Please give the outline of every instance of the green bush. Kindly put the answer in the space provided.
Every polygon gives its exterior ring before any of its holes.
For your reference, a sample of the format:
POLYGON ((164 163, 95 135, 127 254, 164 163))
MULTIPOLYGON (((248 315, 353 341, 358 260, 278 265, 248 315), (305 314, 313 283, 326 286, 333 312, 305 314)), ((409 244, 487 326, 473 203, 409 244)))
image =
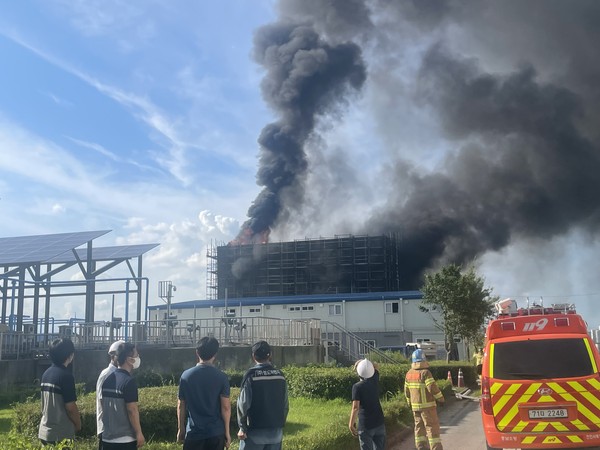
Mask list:
MULTIPOLYGON (((147 440, 173 440, 177 432, 177 386, 166 386, 162 387, 139 388, 139 397, 140 422, 147 440)), ((38 426, 41 419, 41 413, 40 402, 38 400, 14 404, 14 419, 12 423, 12 430, 17 433, 26 437, 35 438, 38 432, 38 426)), ((95 392, 79 397, 77 403, 81 414, 82 428, 77 437, 92 437, 96 435, 95 392)), ((235 403, 239 395, 239 389, 231 388, 232 416, 231 421, 236 427, 237 421, 237 416, 235 408, 235 403)))
MULTIPOLYGON (((352 385, 359 380, 356 373, 350 368, 312 367, 308 368, 284 367, 284 372, 288 381, 291 396, 313 399, 335 399, 347 403, 347 411, 334 417, 327 416, 326 430, 297 430, 290 434, 286 425, 286 448, 292 450, 324 449, 324 438, 327 443, 327 449, 344 449, 357 444, 347 431, 347 427, 352 385)), ((169 450, 180 448, 174 442, 177 429, 176 407, 178 386, 168 386, 139 388, 140 420, 145 437, 149 441, 148 450, 169 450)), ((403 391, 404 378, 409 365, 383 364, 379 368, 383 410, 389 427, 407 427, 412 425, 412 414, 406 406, 403 391)), ((38 448, 37 431, 41 416, 39 399, 31 399, 25 402, 14 405, 14 415, 11 434, 0 436, 0 448, 10 450, 38 448)), ((78 436, 77 449, 92 449, 96 447, 95 392, 78 397, 78 405, 82 418, 82 429, 78 436)), ((431 368, 438 385, 447 397, 453 395, 451 385, 445 380, 449 365, 434 363, 431 368)), ((237 413, 236 404, 240 388, 232 388, 230 397, 232 405, 231 424, 232 438, 237 432, 237 413)), ((462 368, 465 381, 476 378, 474 367, 459 364, 450 366, 454 376, 462 368)), ((237 443, 233 443, 232 449, 237 448, 237 443)))
MULTIPOLYGON (((351 397, 352 385, 360 380, 353 368, 335 368, 323 367, 317 368, 293 367, 287 366, 282 369, 288 381, 290 395, 295 397, 318 398, 329 399, 340 398, 350 401, 351 397)), ((379 364, 380 378, 380 388, 382 395, 387 393, 394 394, 403 388, 405 375, 409 368, 409 365, 379 364)))
POLYGON ((38 399, 40 398, 40 391, 39 382, 34 385, 25 387, 14 387, 10 389, 10 391, 0 393, 0 407, 8 406, 16 402, 24 402, 29 400, 38 399))
POLYGON ((232 369, 228 369, 224 370, 224 372, 228 377, 229 378, 229 382, 231 387, 241 387, 241 384, 245 371, 241 371, 232 369))

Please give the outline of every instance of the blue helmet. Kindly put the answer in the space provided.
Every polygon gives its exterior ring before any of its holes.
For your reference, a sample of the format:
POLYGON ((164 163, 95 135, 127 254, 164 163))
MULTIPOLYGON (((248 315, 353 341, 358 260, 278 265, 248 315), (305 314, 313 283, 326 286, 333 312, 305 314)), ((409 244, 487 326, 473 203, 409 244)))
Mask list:
POLYGON ((425 354, 424 354, 422 349, 416 349, 412 354, 411 359, 412 363, 416 363, 425 361, 426 359, 425 354))

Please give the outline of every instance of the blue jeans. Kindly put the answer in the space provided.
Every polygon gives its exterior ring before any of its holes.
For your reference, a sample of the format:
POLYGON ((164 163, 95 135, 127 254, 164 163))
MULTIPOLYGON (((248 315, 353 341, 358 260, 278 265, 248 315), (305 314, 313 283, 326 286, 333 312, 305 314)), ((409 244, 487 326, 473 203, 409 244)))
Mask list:
POLYGON ((381 426, 374 428, 358 432, 360 446, 360 450, 384 450, 385 447, 386 435, 385 425, 381 425, 381 426))
POLYGON ((240 440, 239 450, 282 450, 282 442, 271 444, 259 444, 252 442, 251 438, 247 438, 244 440, 240 440))

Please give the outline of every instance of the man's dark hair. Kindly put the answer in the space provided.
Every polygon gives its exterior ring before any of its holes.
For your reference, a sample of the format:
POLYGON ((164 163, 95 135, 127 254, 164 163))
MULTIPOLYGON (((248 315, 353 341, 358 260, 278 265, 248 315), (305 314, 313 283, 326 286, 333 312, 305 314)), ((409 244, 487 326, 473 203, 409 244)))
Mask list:
POLYGON ((198 356, 201 360, 206 361, 210 359, 217 354, 219 347, 219 342, 213 337, 202 337, 198 343, 196 350, 198 356))
POLYGON ((269 359, 271 353, 271 349, 269 344, 265 341, 257 341, 252 347, 252 354, 256 361, 263 362, 269 359))
POLYGON ((68 338, 61 338, 53 341, 50 346, 49 351, 49 355, 52 362, 57 365, 63 365, 66 360, 75 352, 75 348, 73 342, 68 338))
POLYGON ((127 342, 118 346, 117 353, 116 353, 118 365, 121 366, 124 364, 128 357, 133 357, 135 350, 136 346, 132 343, 127 342))

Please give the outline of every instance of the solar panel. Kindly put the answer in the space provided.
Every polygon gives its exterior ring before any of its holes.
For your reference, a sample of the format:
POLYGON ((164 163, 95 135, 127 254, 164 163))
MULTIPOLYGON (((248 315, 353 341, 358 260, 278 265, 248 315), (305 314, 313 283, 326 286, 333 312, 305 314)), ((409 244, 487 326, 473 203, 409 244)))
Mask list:
POLYGON ((77 232, 55 234, 0 238, 0 265, 13 266, 24 264, 42 263, 54 257, 86 243, 110 232, 112 230, 103 230, 99 231, 77 232))
MULTIPOLYGON (((161 244, 140 244, 136 245, 128 245, 92 248, 92 260, 99 261, 104 261, 122 259, 128 259, 138 257, 161 244)), ((72 251, 69 250, 63 254, 54 257, 43 262, 53 264, 58 263, 63 264, 77 261, 72 251)), ((81 261, 87 261, 87 249, 76 249, 77 255, 81 261)))

